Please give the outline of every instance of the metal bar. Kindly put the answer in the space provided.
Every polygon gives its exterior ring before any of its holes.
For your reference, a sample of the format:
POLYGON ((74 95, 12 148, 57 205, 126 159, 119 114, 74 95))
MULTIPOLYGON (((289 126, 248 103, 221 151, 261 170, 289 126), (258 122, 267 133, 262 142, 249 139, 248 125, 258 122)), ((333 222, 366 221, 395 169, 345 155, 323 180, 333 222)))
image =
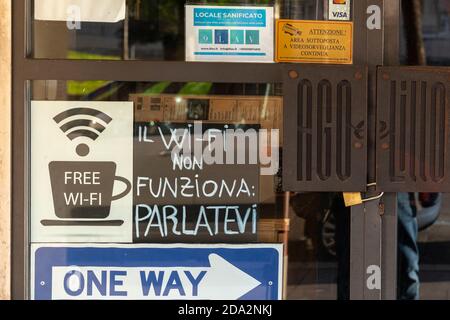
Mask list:
POLYGON ((385 65, 394 66, 399 65, 400 53, 400 25, 401 17, 400 4, 401 0, 389 0, 384 3, 384 44, 384 53, 385 65))
POLYGON ((89 60, 58 60, 36 59, 22 59, 21 66, 23 77, 29 80, 105 80, 128 81, 161 81, 184 82, 200 81, 236 83, 267 83, 282 82, 281 66, 277 64, 239 63, 217 63, 183 62, 179 61, 175 62, 163 61, 159 62, 151 61, 111 61, 89 60))
POLYGON ((371 266, 375 266, 381 269, 381 252, 382 232, 381 217, 379 213, 379 206, 380 200, 376 200, 364 204, 364 213, 365 223, 364 232, 365 236, 364 249, 364 279, 363 283, 364 289, 364 300, 381 300, 381 288, 373 287, 369 287, 367 282, 369 276, 371 276, 368 271, 371 266))
POLYGON ((368 0, 353 0, 353 10, 352 15, 354 23, 354 35, 353 39, 354 47, 354 57, 353 61, 355 65, 367 65, 367 44, 366 46, 367 38, 366 15, 367 6, 366 4, 368 0))
MULTIPOLYGON (((390 62, 397 61, 393 55, 398 54, 398 36, 387 34, 400 22, 391 20, 394 15, 389 11, 389 20, 385 13, 390 10, 399 9, 399 2, 385 6, 386 0, 367 0, 355 2, 355 19, 358 24, 355 28, 358 32, 358 38, 355 34, 355 42, 360 41, 358 46, 362 46, 358 59, 369 67, 368 82, 369 82, 368 101, 368 151, 367 184, 376 183, 376 143, 377 117, 376 113, 377 97, 376 85, 377 81, 377 66, 390 62), (379 9, 381 22, 381 28, 368 28, 367 21, 369 14, 368 8, 372 6, 375 10, 374 15, 379 9), (384 24, 388 20, 388 30, 384 24), (396 43, 386 42, 386 38, 396 43), (384 53, 389 48, 389 54, 384 53)), ((383 230, 382 219, 379 213, 378 200, 360 206, 352 207, 351 212, 351 279, 350 283, 352 299, 383 299, 382 290, 375 288, 369 288, 366 284, 368 266, 376 266, 381 268, 382 262, 383 230)), ((375 196, 377 187, 373 186, 368 189, 368 197, 375 196)), ((385 230, 390 232, 391 228, 385 230)), ((387 256, 391 257, 391 253, 387 256)))
MULTIPOLYGON (((382 216, 382 240, 381 249, 382 253, 381 262, 382 279, 381 288, 382 300, 392 300, 396 299, 397 293, 397 195, 393 193, 389 193, 384 196, 382 202, 384 205, 384 213, 382 216)), ((399 64, 400 53, 400 30, 401 12, 400 8, 401 4, 401 0, 391 0, 385 1, 384 20, 384 38, 385 46, 384 55, 385 65, 396 66, 399 64)))
POLYGON ((351 207, 351 215, 350 219, 351 223, 350 232, 350 300, 362 300, 364 297, 365 273, 364 262, 365 238, 364 231, 363 233, 365 218, 364 205, 359 205, 351 207))
MULTIPOLYGON (((383 25, 381 30, 376 30, 378 29, 368 30, 366 26, 367 34, 366 46, 367 58, 366 62, 369 67, 369 72, 368 111, 368 143, 370 147, 368 149, 368 183, 376 182, 376 104, 377 66, 384 64, 384 38, 383 25)), ((384 12, 384 0, 367 0, 367 7, 374 5, 379 7, 384 12)), ((367 17, 366 13, 363 17, 367 17)))
MULTIPOLYGON (((364 205, 359 205, 350 208, 350 222, 351 220, 350 232, 350 299, 364 299, 364 284, 365 280, 364 263, 364 242, 366 236, 364 230, 364 205)), ((367 32, 365 14, 367 6, 367 0, 363 0, 361 1, 354 1, 353 8, 353 17, 355 25, 354 41, 355 45, 354 52, 354 63, 361 64, 367 64, 367 32)), ((370 148, 370 144, 366 147, 370 148)))
MULTIPOLYGON (((283 236, 284 254, 283 259, 284 257, 284 267, 283 274, 284 272, 283 283, 283 299, 287 301, 288 281, 288 253, 289 235, 290 229, 283 231, 283 236)), ((290 192, 284 192, 284 201, 283 208, 284 224, 286 225, 289 221, 290 198, 290 192)))
POLYGON ((381 245, 382 251, 382 258, 381 269, 382 273, 381 286, 381 298, 384 300, 392 300, 396 299, 397 287, 397 194, 393 193, 388 193, 383 197, 382 204, 384 207, 384 212, 382 218, 382 241, 381 245))
MULTIPOLYGON (((368 142, 369 146, 368 151, 368 183, 376 182, 376 120, 376 110, 377 102, 376 98, 377 72, 377 65, 384 65, 384 17, 383 13, 380 17, 382 21, 381 29, 373 29, 369 30, 366 21, 367 39, 366 43, 367 61, 369 67, 368 116, 368 142)), ((365 242, 364 255, 364 299, 377 300, 381 300, 381 288, 369 288, 366 282, 369 275, 367 272, 370 266, 375 266, 381 268, 381 258, 382 226, 381 217, 379 213, 379 200, 366 204, 364 212, 365 216, 364 229, 365 242)), ((372 5, 380 8, 382 13, 384 12, 384 0, 367 0, 367 8, 372 5)), ((376 193, 376 188, 369 189, 369 194, 376 193)), ((367 10, 364 17, 368 17, 367 10)))
POLYGON ((27 295, 27 280, 28 270, 27 266, 28 256, 28 222, 26 174, 26 140, 27 124, 25 121, 25 114, 26 88, 23 70, 21 63, 25 55, 25 33, 26 5, 29 1, 12 1, 12 8, 13 17, 12 26, 13 50, 12 65, 13 71, 12 75, 13 89, 12 132, 12 177, 12 266, 11 270, 12 286, 11 290, 12 294, 12 299, 26 299, 27 295))

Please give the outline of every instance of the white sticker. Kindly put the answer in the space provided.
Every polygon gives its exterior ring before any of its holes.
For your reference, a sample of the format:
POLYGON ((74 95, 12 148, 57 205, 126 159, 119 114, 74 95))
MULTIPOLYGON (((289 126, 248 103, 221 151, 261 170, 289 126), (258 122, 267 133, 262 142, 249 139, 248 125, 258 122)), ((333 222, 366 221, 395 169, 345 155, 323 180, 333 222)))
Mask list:
POLYGON ((126 7, 126 0, 53 0, 35 0, 34 5, 35 6, 34 15, 35 20, 54 21, 73 21, 76 15, 79 22, 96 22, 115 23, 125 19, 126 7))
POLYGON ((329 20, 347 20, 347 21, 351 19, 351 0, 329 0, 329 20))
POLYGON ((132 242, 132 201, 133 157, 133 102, 78 102, 56 101, 32 101, 31 109, 31 242, 132 242))

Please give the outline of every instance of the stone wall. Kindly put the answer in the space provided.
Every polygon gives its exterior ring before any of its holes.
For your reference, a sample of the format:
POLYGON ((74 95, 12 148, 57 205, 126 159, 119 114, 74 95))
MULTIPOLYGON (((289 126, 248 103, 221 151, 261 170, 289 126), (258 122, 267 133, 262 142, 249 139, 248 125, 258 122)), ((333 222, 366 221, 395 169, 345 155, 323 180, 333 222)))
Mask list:
POLYGON ((10 174, 10 160, 11 152, 10 148, 11 132, 11 29, 11 0, 0 0, 0 299, 10 299, 10 236, 11 232, 10 227, 10 216, 11 218, 10 201, 10 183, 11 179, 10 174))

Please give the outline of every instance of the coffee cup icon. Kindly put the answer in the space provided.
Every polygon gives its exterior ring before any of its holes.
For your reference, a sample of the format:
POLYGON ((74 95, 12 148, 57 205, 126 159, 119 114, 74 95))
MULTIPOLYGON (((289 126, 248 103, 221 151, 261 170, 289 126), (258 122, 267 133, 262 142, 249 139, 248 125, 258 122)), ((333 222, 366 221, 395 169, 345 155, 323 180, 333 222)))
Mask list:
POLYGON ((59 219, 57 220, 44 220, 40 222, 45 226, 58 225, 114 225, 118 226, 123 224, 123 220, 106 220, 110 214, 112 202, 120 199, 124 197, 130 192, 132 187, 130 182, 126 179, 116 175, 116 164, 113 162, 84 162, 54 161, 49 164, 49 169, 52 191, 55 214, 59 219), (125 185, 125 189, 117 195, 113 195, 115 182, 120 182, 125 185))

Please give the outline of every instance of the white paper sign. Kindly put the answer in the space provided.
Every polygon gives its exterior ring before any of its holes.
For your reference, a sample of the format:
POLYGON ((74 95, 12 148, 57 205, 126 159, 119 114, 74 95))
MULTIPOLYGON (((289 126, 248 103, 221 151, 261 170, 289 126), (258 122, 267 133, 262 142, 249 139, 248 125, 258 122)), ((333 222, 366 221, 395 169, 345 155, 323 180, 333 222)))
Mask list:
POLYGON ((56 101, 32 101, 31 109, 31 242, 132 242, 133 124, 133 102, 78 102, 56 101))
POLYGON ((114 23, 125 19, 126 7, 126 0, 43 0, 35 0, 34 4, 35 8, 34 16, 35 20, 56 21, 70 21, 74 20, 87 22, 97 22, 114 23))
POLYGON ((331 20, 340 20, 349 21, 351 18, 351 0, 329 0, 329 15, 328 19, 331 20))
POLYGON ((274 62, 274 7, 219 6, 208 6, 186 5, 186 61, 214 61, 237 62, 274 62))

